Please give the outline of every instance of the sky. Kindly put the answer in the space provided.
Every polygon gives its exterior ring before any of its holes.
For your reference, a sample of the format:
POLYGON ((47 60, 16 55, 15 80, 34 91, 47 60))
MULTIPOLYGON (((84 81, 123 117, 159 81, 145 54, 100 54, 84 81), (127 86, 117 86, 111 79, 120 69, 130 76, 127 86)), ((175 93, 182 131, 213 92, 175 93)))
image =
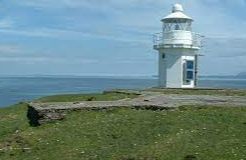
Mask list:
POLYGON ((184 6, 185 13, 195 19, 192 30, 205 36, 203 49, 201 51, 202 57, 200 57, 200 75, 232 75, 246 71, 246 0, 146 0, 0 0, 0 75, 86 75, 99 76, 112 75, 145 76, 157 75, 158 53, 153 49, 152 38, 153 34, 161 31, 161 24, 160 19, 169 14, 174 3, 180 3, 184 6))

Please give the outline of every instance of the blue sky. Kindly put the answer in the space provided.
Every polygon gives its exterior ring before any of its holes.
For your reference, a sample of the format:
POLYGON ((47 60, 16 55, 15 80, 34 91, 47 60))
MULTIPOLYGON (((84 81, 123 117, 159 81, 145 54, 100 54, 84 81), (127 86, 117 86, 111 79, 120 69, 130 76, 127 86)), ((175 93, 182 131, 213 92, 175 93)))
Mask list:
POLYGON ((202 51, 203 56, 200 60, 200 74, 205 75, 227 75, 236 74, 240 72, 246 71, 246 0, 182 0, 176 1, 168 0, 1 0, 0 7, 0 75, 27 75, 34 74, 57 75, 157 75, 157 53, 152 48, 152 34, 161 31, 161 26, 160 19, 170 12, 172 4, 177 3, 181 3, 184 7, 186 13, 195 19, 193 26, 194 31, 202 34, 206 37, 205 42, 205 46, 202 51))

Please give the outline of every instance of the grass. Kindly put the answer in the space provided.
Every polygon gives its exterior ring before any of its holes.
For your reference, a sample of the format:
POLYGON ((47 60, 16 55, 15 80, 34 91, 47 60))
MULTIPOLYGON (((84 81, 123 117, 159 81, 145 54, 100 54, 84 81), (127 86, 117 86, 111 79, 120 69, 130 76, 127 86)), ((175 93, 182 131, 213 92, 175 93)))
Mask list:
POLYGON ((137 95, 133 93, 126 93, 108 92, 104 92, 106 93, 98 94, 78 94, 60 95, 50 96, 41 98, 36 100, 35 102, 68 102, 85 101, 107 101, 118 100, 128 98, 135 98, 139 95, 137 95))
POLYGON ((185 106, 175 110, 154 111, 148 110, 138 110, 123 108, 99 111, 80 111, 67 113, 66 119, 43 125, 37 128, 29 127, 26 117, 26 104, 20 104, 4 109, 0 109, 0 160, 13 160, 33 160, 37 159, 44 160, 65 160, 69 159, 74 160, 86 159, 91 160, 95 159, 116 160, 133 160, 144 159, 152 160, 156 159, 175 160, 200 160, 204 159, 209 160, 238 160, 246 158, 246 107, 215 107, 201 106, 199 107, 185 106))
POLYGON ((246 96, 246 90, 242 90, 226 89, 167 89, 151 88, 152 89, 147 89, 147 91, 159 92, 165 94, 178 94, 195 95, 211 95, 228 96, 246 96))

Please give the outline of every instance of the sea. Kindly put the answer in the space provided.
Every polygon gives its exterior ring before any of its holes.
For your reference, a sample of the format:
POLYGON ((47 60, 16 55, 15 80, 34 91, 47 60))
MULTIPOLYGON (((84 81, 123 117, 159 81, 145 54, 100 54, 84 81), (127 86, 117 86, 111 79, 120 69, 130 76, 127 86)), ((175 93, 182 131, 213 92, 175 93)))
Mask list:
MULTIPOLYGON (((45 96, 61 94, 86 93, 98 93, 102 92, 106 90, 119 89, 142 89, 149 88, 157 86, 157 79, 154 77, 87 77, 65 76, 33 76, 19 77, 9 76, 7 77, 0 77, 0 106, 1 108, 15 104, 24 101, 29 101, 45 96)), ((246 79, 224 78, 201 78, 199 81, 199 87, 217 88, 240 89, 246 89, 246 79)))

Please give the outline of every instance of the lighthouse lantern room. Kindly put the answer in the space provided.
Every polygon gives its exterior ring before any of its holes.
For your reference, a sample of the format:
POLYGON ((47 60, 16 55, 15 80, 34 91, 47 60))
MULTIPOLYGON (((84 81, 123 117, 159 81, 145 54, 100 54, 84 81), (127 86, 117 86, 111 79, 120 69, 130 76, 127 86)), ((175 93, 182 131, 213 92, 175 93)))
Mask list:
POLYGON ((196 33, 192 32, 192 25, 193 19, 190 17, 184 14, 183 6, 179 4, 175 4, 172 9, 172 13, 165 17, 161 20, 163 24, 162 32, 154 35, 154 49, 159 52, 159 87, 176 88, 193 88, 197 86, 198 74, 198 59, 199 51, 201 47, 201 42, 202 36, 196 33))

